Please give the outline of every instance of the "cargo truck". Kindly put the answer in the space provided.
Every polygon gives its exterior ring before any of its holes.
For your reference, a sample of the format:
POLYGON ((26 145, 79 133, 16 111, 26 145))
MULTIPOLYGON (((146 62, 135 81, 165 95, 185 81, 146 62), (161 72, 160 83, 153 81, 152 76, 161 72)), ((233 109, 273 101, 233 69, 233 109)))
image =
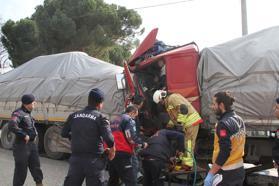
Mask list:
MULTIPOLYGON (((56 62, 41 62, 46 56, 35 58, 36 64, 33 68, 31 61, 0 77, 0 116, 2 123, 2 146, 10 148, 12 143, 7 146, 6 141, 11 142, 12 138, 5 125, 9 119, 12 111, 20 105, 20 96, 24 93, 30 92, 35 94, 38 99, 38 105, 34 113, 40 133, 39 139, 45 143, 39 143, 45 150, 47 155, 52 158, 61 158, 64 154, 69 152, 69 142, 65 139, 61 138, 59 134, 64 122, 70 113, 86 105, 86 95, 90 89, 98 86, 106 92, 107 107, 102 111, 109 116, 117 115, 122 112, 125 105, 136 95, 140 95, 146 98, 140 119, 146 134, 156 125, 163 125, 164 121, 160 118, 160 114, 163 110, 152 101, 152 95, 156 89, 165 89, 169 92, 178 92, 188 99, 201 114, 204 121, 200 128, 196 148, 197 158, 211 159, 214 126, 216 122, 214 114, 210 110, 211 99, 214 94, 219 91, 229 90, 236 98, 235 110, 244 120, 246 124, 247 134, 246 152, 245 157, 248 162, 260 162, 266 159, 270 160, 272 146, 279 124, 273 115, 274 100, 278 95, 279 43, 274 39, 279 37, 279 27, 275 27, 236 39, 213 47, 205 48, 200 52, 196 44, 192 43, 176 47, 167 46, 155 39, 159 29, 153 29, 137 49, 128 62, 124 64, 124 69, 110 64, 104 65, 89 65, 92 69, 78 60, 81 56, 61 58, 66 64, 59 65, 59 58, 54 60, 56 62), (72 65, 76 63, 66 63, 74 58, 79 63, 78 68, 72 65), (77 74, 75 69, 80 69, 77 74), (96 72, 100 76, 95 76, 96 72), (103 83, 98 84, 99 80, 103 83)), ((55 55, 49 57, 54 59, 55 55)))

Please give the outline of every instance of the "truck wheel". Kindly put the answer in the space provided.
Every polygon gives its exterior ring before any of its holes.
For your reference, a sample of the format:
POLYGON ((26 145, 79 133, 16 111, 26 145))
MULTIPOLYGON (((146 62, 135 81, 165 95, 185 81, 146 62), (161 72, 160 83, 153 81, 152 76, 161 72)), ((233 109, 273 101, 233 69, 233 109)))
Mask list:
POLYGON ((14 141, 15 141, 15 134, 9 131, 8 126, 6 123, 2 128, 1 131, 1 143, 3 148, 6 149, 12 149, 14 141))
POLYGON ((46 131, 44 137, 44 149, 46 154, 49 158, 57 160, 62 159, 64 159, 66 155, 66 153, 61 152, 57 152, 56 149, 57 140, 59 140, 60 132, 61 134, 61 129, 59 127, 55 126, 50 126, 46 131))

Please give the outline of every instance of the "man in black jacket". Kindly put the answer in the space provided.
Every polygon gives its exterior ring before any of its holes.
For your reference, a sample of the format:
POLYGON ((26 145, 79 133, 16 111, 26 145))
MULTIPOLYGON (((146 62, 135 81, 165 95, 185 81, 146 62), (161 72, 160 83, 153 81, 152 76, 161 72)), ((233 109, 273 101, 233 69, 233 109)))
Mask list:
POLYGON ((42 186, 43 175, 42 171, 40 167, 40 162, 38 152, 38 148, 34 142, 37 136, 37 131, 35 127, 35 122, 31 115, 31 111, 35 108, 35 97, 31 94, 27 94, 22 96, 22 107, 14 111, 8 125, 10 131, 14 132, 16 136, 13 151, 15 162, 15 167, 13 181, 13 186, 23 186, 27 175, 27 169, 28 167, 37 186, 42 186))
MULTIPOLYGON (((274 163, 274 167, 276 168, 278 172, 278 177, 279 175, 279 129, 277 129, 276 138, 275 144, 272 150, 272 155, 274 163)), ((279 98, 277 98, 276 101, 275 109, 274 113, 277 118, 279 119, 279 98)))
POLYGON ((68 173, 65 179, 64 186, 81 186, 86 177, 86 186, 103 186, 105 183, 104 173, 105 173, 106 160, 104 157, 104 149, 103 144, 106 143, 109 148, 108 157, 111 161, 114 158, 115 154, 114 140, 111 131, 109 121, 98 111, 103 107, 104 94, 102 91, 96 88, 91 90, 89 94, 88 101, 88 106, 81 110, 74 113, 69 116, 62 131, 62 137, 69 138, 71 141, 71 150, 72 152, 70 160, 70 165, 68 173))
POLYGON ((174 131, 172 130, 162 129, 158 131, 155 134, 149 138, 147 142, 148 144, 147 148, 143 149, 140 153, 140 156, 143 158, 142 165, 144 172, 144 186, 160 186, 164 185, 162 179, 161 181, 160 176, 162 171, 166 166, 166 164, 170 163, 170 158, 174 156, 175 154, 175 149, 172 149, 171 141, 173 140, 177 142, 177 148, 176 150, 182 154, 183 154, 185 150, 184 141, 184 134, 180 132, 174 131))

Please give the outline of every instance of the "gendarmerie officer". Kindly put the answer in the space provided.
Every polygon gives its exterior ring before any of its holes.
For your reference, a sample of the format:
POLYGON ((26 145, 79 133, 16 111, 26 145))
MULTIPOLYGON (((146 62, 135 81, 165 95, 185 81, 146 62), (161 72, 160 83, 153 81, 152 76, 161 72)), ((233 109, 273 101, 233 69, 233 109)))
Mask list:
POLYGON ((22 96, 22 107, 15 110, 12 114, 11 120, 9 122, 9 130, 15 133, 16 137, 13 150, 13 153, 15 161, 15 167, 13 181, 13 186, 23 186, 27 175, 27 169, 28 167, 37 186, 42 186, 43 175, 42 171, 40 167, 40 163, 37 146, 34 142, 37 135, 37 131, 34 125, 35 122, 31 115, 31 111, 35 108, 35 97, 31 94, 27 94, 22 96))
POLYGON ((105 180, 104 176, 106 163, 106 159, 104 157, 104 150, 103 143, 105 142, 109 148, 108 157, 111 161, 114 158, 115 154, 114 140, 111 131, 109 121, 98 111, 102 108, 104 99, 104 93, 97 88, 90 90, 88 98, 88 106, 81 110, 74 113, 69 116, 63 128, 62 133, 62 137, 70 138, 71 142, 71 148, 72 154, 69 162, 70 166, 67 175, 65 179, 64 186, 81 186, 85 178, 86 180, 86 186, 100 186, 105 184, 105 180))

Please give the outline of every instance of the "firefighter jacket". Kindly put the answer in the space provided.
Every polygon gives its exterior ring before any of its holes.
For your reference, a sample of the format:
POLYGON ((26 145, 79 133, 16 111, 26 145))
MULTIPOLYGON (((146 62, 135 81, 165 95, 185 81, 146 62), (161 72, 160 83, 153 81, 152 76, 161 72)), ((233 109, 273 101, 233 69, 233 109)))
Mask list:
POLYGON ((184 128, 186 128, 190 126, 199 124, 203 122, 199 114, 191 104, 188 100, 181 95, 176 93, 174 93, 166 97, 165 102, 165 107, 169 115, 172 122, 175 123, 179 122, 183 123, 184 128), (186 115, 181 114, 181 105, 186 105, 186 106, 188 110, 188 114, 186 115), (183 118, 182 120, 179 116, 182 116, 183 118))
POLYGON ((92 157, 99 157, 104 153, 103 141, 105 141, 108 147, 114 147, 114 140, 111 131, 109 122, 95 107, 87 106, 87 107, 70 115, 67 120, 63 128, 61 133, 62 137, 69 138, 71 141, 71 145, 72 155, 82 156, 83 155, 88 155, 92 157))
POLYGON ((245 136, 246 134, 245 125, 241 117, 237 116, 234 111, 230 111, 223 114, 220 118, 215 128, 214 147, 212 162, 222 167, 223 170, 230 170, 238 168, 243 166, 243 159, 245 143, 245 136))
POLYGON ((115 140, 115 144, 116 152, 122 152, 130 154, 134 154, 134 147, 137 146, 142 146, 143 142, 140 137, 138 137, 136 130, 136 124, 134 120, 129 115, 125 114, 121 115, 123 116, 117 117, 111 122, 111 129, 115 140))
POLYGON ((16 143, 18 142, 25 141, 24 139, 27 134, 30 138, 29 142, 30 141, 34 141, 37 135, 37 131, 34 124, 35 124, 35 121, 31 115, 31 112, 27 110, 23 105, 22 107, 16 110, 12 113, 11 119, 9 122, 8 126, 9 130, 16 134, 16 143))

